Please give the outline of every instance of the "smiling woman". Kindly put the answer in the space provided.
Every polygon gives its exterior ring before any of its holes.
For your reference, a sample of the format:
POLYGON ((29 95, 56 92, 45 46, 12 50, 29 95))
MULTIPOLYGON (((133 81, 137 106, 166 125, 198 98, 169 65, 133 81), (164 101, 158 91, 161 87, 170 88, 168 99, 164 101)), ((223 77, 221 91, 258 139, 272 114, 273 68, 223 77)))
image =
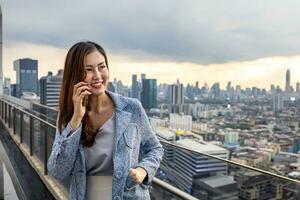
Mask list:
POLYGON ((141 104, 138 100, 116 94, 107 90, 109 82, 109 73, 107 56, 103 48, 94 42, 87 41, 77 43, 71 47, 66 57, 60 99, 60 110, 54 144, 48 163, 49 173, 55 177, 61 179, 71 176, 70 193, 70 199, 86 199, 90 200, 99 199, 106 200, 111 199, 120 200, 141 199, 145 200, 150 199, 148 188, 159 166, 163 153, 162 147, 151 128, 144 110, 141 104))

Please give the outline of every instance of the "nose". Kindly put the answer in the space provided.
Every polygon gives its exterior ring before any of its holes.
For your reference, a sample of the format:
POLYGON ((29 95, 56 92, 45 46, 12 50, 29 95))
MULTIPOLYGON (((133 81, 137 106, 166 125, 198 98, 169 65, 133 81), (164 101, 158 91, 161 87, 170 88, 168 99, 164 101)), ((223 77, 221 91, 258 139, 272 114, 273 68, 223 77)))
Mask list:
POLYGON ((101 77, 101 72, 100 71, 96 69, 95 71, 94 69, 93 77, 96 79, 100 77, 101 77))

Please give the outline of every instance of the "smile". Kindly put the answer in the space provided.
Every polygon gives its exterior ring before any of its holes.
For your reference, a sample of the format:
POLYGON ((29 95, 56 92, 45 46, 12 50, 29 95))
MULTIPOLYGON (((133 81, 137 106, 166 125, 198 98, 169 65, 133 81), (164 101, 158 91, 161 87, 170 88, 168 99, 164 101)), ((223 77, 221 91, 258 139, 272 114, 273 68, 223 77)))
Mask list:
POLYGON ((92 87, 97 88, 101 88, 101 87, 103 84, 103 82, 99 82, 91 84, 92 87))

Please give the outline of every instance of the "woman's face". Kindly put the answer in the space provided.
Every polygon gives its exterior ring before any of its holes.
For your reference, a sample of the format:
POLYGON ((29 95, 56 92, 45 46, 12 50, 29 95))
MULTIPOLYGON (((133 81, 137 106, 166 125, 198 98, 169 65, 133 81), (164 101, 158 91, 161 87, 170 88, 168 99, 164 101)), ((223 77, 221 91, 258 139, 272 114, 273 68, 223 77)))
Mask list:
POLYGON ((88 87, 90 88, 92 94, 95 95, 100 95, 105 92, 109 82, 109 73, 108 69, 106 65, 104 56, 98 51, 93 51, 93 52, 87 55, 85 59, 85 64, 86 76, 84 80, 84 82, 88 83, 88 87))

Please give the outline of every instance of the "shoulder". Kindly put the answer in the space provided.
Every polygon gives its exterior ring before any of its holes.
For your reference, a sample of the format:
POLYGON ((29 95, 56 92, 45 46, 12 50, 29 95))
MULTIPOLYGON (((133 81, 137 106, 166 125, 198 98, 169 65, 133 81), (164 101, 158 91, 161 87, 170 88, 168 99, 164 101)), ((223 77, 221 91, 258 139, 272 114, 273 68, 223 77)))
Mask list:
POLYGON ((117 109, 122 111, 131 112, 129 113, 140 115, 143 111, 143 107, 141 103, 138 99, 124 96, 116 93, 110 92, 108 92, 112 98, 114 102, 117 109))
POLYGON ((127 106, 126 105, 126 110, 130 109, 133 110, 141 111, 142 107, 143 108, 141 103, 138 99, 129 97, 123 97, 126 98, 127 106))

